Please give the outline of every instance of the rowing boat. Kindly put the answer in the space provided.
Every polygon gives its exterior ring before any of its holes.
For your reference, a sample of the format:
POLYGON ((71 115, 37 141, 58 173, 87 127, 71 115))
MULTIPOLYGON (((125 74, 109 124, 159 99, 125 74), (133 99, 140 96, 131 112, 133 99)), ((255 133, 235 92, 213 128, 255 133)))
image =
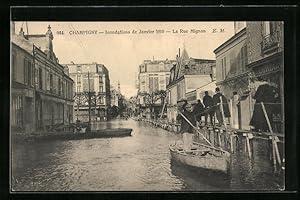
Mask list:
POLYGON ((33 135, 29 135, 22 137, 15 137, 13 138, 14 142, 30 141, 41 140, 77 140, 88 139, 103 138, 124 137, 131 136, 132 129, 126 128, 113 128, 111 129, 110 128, 106 129, 94 130, 90 132, 50 132, 37 134, 33 135))
POLYGON ((226 174, 228 174, 230 167, 230 153, 224 150, 203 144, 194 142, 193 143, 191 151, 187 152, 183 151, 182 144, 182 143, 175 142, 175 143, 170 144, 169 148, 171 154, 171 158, 178 162, 187 166, 217 171, 222 172, 226 174))

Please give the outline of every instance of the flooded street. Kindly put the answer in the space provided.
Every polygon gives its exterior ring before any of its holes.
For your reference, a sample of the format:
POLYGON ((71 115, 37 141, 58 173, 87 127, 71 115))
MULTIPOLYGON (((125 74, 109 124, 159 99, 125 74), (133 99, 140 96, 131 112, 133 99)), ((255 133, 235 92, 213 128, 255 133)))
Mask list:
POLYGON ((233 155, 231 166, 231 173, 229 177, 225 177, 210 173, 202 172, 199 170, 189 169, 171 161, 168 146, 170 142, 181 139, 181 135, 166 131, 155 127, 145 122, 130 120, 117 120, 107 123, 103 123, 97 124, 97 128, 103 128, 107 127, 116 128, 133 128, 132 137, 112 138, 103 138, 84 140, 60 141, 46 141, 12 145, 12 190, 17 191, 134 191, 206 191, 263 189, 278 190, 280 189, 283 178, 274 175, 272 171, 272 166, 266 155, 260 152, 254 153, 255 157, 254 161, 249 160, 244 152, 238 152, 233 155))

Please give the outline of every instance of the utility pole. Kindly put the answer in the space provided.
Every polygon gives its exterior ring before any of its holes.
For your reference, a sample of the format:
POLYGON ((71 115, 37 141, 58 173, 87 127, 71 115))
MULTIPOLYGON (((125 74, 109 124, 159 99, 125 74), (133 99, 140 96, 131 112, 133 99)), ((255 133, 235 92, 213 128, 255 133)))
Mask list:
POLYGON ((88 73, 88 99, 89 113, 89 120, 88 125, 90 129, 91 123, 91 98, 90 85, 89 70, 88 73))
POLYGON ((81 100, 80 91, 78 91, 78 72, 77 70, 76 79, 76 89, 77 93, 75 93, 75 95, 77 98, 77 120, 78 122, 79 110, 79 105, 81 100))

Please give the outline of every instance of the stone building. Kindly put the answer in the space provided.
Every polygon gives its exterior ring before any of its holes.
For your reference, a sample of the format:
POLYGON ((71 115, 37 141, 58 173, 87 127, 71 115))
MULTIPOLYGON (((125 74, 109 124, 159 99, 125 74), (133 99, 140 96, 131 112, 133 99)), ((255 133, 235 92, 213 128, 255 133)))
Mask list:
POLYGON ((165 59, 167 60, 145 60, 139 67, 138 79, 137 83, 138 95, 137 94, 138 103, 140 107, 139 112, 145 117, 150 118, 151 112, 159 113, 160 108, 162 105, 162 99, 159 95, 155 94, 161 92, 159 93, 163 94, 169 81, 170 74, 170 70, 173 66, 175 64, 175 60, 171 60, 165 59), (151 111, 150 107, 153 107, 154 110, 151 111))
POLYGON ((227 99, 230 106, 231 117, 230 122, 234 128, 238 128, 249 129, 249 122, 251 115, 250 108, 252 104, 251 96, 249 96, 249 70, 247 67, 248 60, 247 45, 247 40, 246 26, 234 25, 239 30, 235 30, 235 34, 229 39, 222 44, 217 48, 213 51, 216 55, 216 84, 220 89, 227 99))
POLYGON ((176 64, 171 68, 170 73, 170 80, 167 86, 167 96, 168 100, 167 109, 167 118, 169 122, 175 122, 177 117, 178 103, 183 100, 186 100, 187 98, 186 94, 192 91, 213 81, 214 77, 213 73, 215 66, 215 60, 204 59, 192 58, 188 56, 186 49, 183 49, 182 56, 180 53, 180 48, 179 53, 176 58, 176 64))
POLYGON ((11 36, 11 110, 11 123, 12 131, 17 130, 15 131, 33 132, 37 130, 45 130, 57 124, 67 124, 73 122, 73 92, 72 94, 73 81, 64 72, 64 67, 58 63, 58 60, 53 51, 53 37, 50 25, 46 34, 34 35, 25 35, 23 29, 20 30, 19 35, 17 35, 13 32, 11 36))
POLYGON ((279 96, 278 101, 278 105, 281 111, 275 116, 269 116, 270 120, 275 124, 274 131, 281 132, 284 126, 284 25, 282 21, 262 21, 260 22, 247 22, 247 31, 248 59, 248 63, 247 68, 253 72, 254 79, 258 81, 265 80, 272 84, 276 89, 279 96))
POLYGON ((109 72, 106 67, 102 64, 93 63, 77 64, 72 62, 71 64, 64 64, 65 69, 69 71, 69 75, 74 82, 73 93, 74 91, 74 119, 84 121, 88 121, 89 115, 89 97, 90 95, 91 116, 91 120, 106 120, 109 118, 108 113, 110 106, 110 85, 109 72))
MULTIPOLYGON (((216 67, 217 77, 216 75, 217 84, 220 88, 222 92, 227 98, 229 100, 231 113, 231 123, 234 128, 250 129, 249 123, 252 116, 255 101, 251 97, 250 92, 253 85, 258 81, 267 80, 277 86, 281 98, 280 102, 283 102, 283 29, 283 23, 274 21, 264 21, 262 22, 253 22, 235 23, 236 30, 233 36, 218 47, 214 52, 217 60, 216 67)), ((282 126, 283 121, 283 115, 281 115, 278 120, 282 126)), ((283 111, 283 103, 281 103, 282 108, 281 114, 283 111)))

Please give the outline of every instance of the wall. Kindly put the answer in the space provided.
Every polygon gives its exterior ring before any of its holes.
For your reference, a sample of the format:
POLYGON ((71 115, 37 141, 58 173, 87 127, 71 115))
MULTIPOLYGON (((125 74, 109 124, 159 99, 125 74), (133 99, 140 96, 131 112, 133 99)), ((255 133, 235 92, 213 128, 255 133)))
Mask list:
POLYGON ((247 49, 246 44, 246 30, 244 29, 229 40, 227 44, 226 45, 218 51, 214 53, 216 53, 216 77, 217 83, 226 79, 226 78, 230 78, 235 76, 241 73, 246 70, 246 59, 243 64, 242 57, 243 54, 243 59, 248 57, 247 56, 247 52, 245 56, 244 48, 247 49))
MULTIPOLYGON (((247 22, 247 37, 248 51, 249 63, 252 63, 261 59, 268 56, 270 55, 263 54, 262 49, 262 45, 261 45, 263 38, 264 35, 263 30, 263 26, 265 22, 255 22, 249 21, 251 22, 247 22)), ((279 49, 283 51, 284 45, 284 39, 283 35, 284 29, 283 22, 277 21, 273 21, 277 27, 277 29, 280 33, 281 37, 280 36, 279 49)))
POLYGON ((207 84, 211 82, 212 81, 210 75, 185 75, 186 91, 187 92, 192 91, 190 90, 194 90, 207 84))

